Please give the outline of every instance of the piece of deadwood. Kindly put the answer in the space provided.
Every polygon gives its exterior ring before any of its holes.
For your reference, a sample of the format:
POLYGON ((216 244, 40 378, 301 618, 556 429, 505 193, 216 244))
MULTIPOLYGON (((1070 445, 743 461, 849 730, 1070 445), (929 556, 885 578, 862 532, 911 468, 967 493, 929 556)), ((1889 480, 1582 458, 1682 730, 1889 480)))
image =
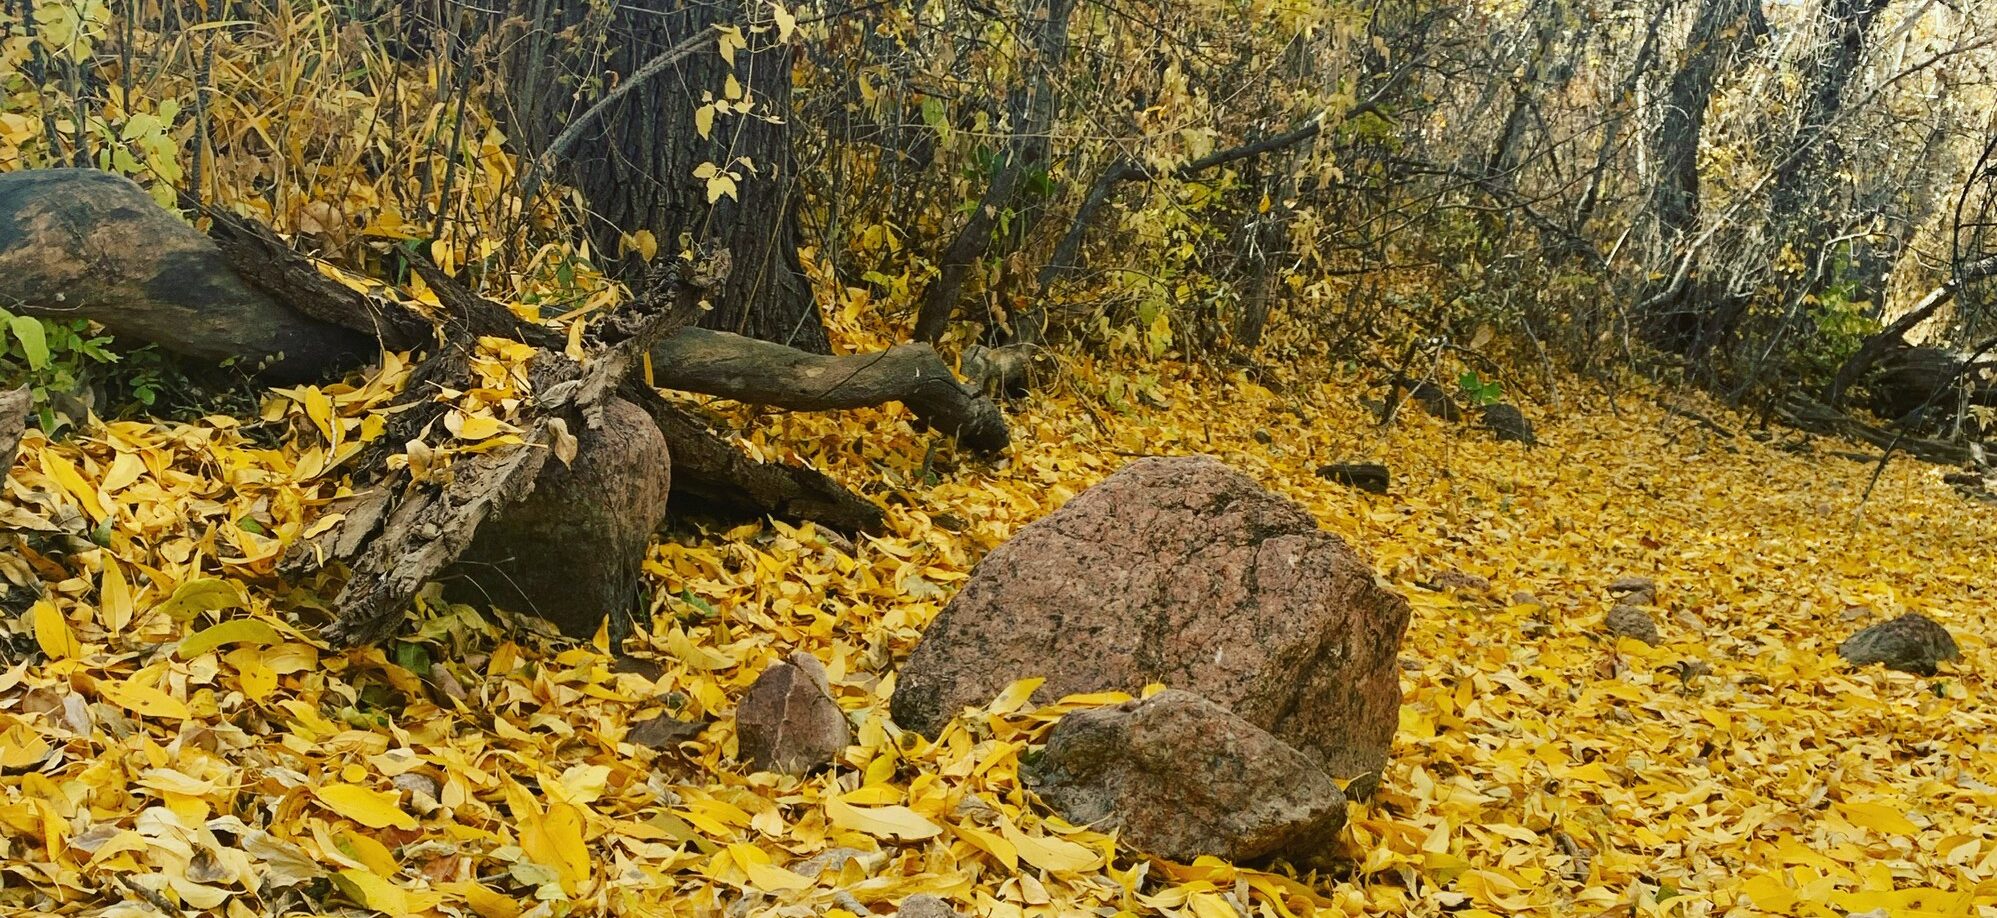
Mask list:
POLYGON ((1339 463, 1319 467, 1316 472, 1319 477, 1376 494, 1385 494, 1390 486, 1390 473, 1384 464, 1372 462, 1357 463, 1339 463))

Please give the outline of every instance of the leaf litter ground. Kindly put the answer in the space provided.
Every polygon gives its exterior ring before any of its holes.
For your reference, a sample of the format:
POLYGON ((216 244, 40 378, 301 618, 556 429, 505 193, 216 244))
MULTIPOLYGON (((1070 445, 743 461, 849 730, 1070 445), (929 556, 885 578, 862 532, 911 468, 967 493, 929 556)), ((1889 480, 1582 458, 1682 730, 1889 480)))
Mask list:
POLYGON ((0 673, 0 904, 36 914, 442 914, 826 915, 884 913, 926 891, 974 915, 1630 914, 1997 915, 1997 714, 1987 697, 1991 509, 1955 494, 1932 467, 1896 461, 1861 505, 1870 465, 1718 435, 1636 396, 1545 413, 1536 450, 1414 415, 1377 429, 1350 378, 1271 389, 1169 364, 1138 385, 1107 367, 1075 360, 1059 393, 1020 408, 1011 457, 994 465, 940 460, 899 409, 759 419, 745 445, 764 456, 819 463, 889 506, 888 533, 854 540, 776 523, 671 538, 649 556, 655 620, 636 665, 431 600, 397 646, 336 654, 310 638, 324 583, 280 584, 270 571, 338 485, 329 469, 362 438, 394 379, 275 394, 264 419, 105 424, 68 443, 29 435, 8 486, 10 527, 36 531, 11 567, 48 590, 15 624, 15 663, 0 673), (1034 708, 1023 684, 930 742, 885 721, 893 668, 984 551, 1137 455, 1212 452, 1296 499, 1367 554, 1416 607, 1403 653, 1405 702, 1392 765, 1343 838, 1353 866, 1339 877, 1151 860, 1036 809, 1019 775, 1051 720, 1094 697, 1034 708), (746 773, 732 759, 731 711, 757 674, 795 649, 821 658, 858 737, 836 769, 804 780, 746 773), (1966 659, 1937 678, 1845 668, 1832 650, 1853 629, 1908 611, 1926 612, 1954 631, 1966 659), (1609 582, 1627 574, 1658 581, 1660 646, 1604 637, 1609 582), (1395 486, 1379 497, 1316 478, 1317 465, 1362 458, 1389 462, 1395 486))

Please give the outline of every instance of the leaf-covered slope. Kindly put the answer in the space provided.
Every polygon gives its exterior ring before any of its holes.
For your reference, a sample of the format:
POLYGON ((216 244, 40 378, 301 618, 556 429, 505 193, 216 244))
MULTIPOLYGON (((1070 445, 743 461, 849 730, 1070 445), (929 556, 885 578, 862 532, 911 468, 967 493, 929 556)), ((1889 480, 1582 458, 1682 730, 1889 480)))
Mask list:
POLYGON ((1024 407, 1008 461, 941 465, 897 409, 771 419, 749 444, 771 456, 794 450, 887 500, 891 534, 858 542, 771 523, 660 544, 646 565, 657 589, 650 665, 617 665, 597 648, 564 648, 437 603, 401 646, 333 656, 310 643, 313 584, 279 584, 268 572, 334 486, 324 475, 329 440, 357 432, 380 391, 340 387, 273 400, 262 426, 220 417, 178 427, 117 423, 63 445, 30 434, 6 491, 30 514, 74 534, 33 537, 48 553, 16 568, 50 590, 18 623, 17 662, 0 674, 0 899, 26 912, 255 914, 361 906, 389 914, 822 914, 887 910, 924 891, 975 915, 1433 913, 1446 909, 1529 914, 1926 912, 1968 915, 1997 905, 1997 754, 1989 748, 1988 509, 1955 495, 1932 468, 1896 462, 1861 507, 1869 465, 1726 438, 1636 398, 1537 417, 1542 446, 1532 450, 1410 414, 1388 432, 1372 427, 1352 379, 1272 391, 1179 368, 1137 383, 1082 360, 1068 366, 1066 393, 1024 407), (1217 863, 1152 863, 1098 834, 1042 817, 1019 786, 1019 764, 1063 706, 1029 710, 1019 689, 931 743, 884 722, 894 666, 982 552, 1138 454, 1214 453, 1300 500, 1371 556, 1417 606, 1404 654, 1406 703, 1392 766, 1347 831, 1352 875, 1299 879, 1217 863), (859 738, 835 772, 803 780, 744 774, 732 759, 732 707, 763 667, 800 648, 822 659, 859 738), (1955 631, 1966 659, 1937 679, 1845 668, 1832 650, 1853 629, 1903 611, 1925 611, 1955 631), (1661 646, 1602 637, 1609 581, 1630 573, 1659 581, 1661 646), (1394 488, 1379 497, 1317 479, 1317 465, 1369 457, 1391 464, 1394 488), (702 726, 681 753, 630 742, 633 725, 660 715, 702 726), (1491 589, 1431 590, 1450 571, 1489 578, 1491 589))

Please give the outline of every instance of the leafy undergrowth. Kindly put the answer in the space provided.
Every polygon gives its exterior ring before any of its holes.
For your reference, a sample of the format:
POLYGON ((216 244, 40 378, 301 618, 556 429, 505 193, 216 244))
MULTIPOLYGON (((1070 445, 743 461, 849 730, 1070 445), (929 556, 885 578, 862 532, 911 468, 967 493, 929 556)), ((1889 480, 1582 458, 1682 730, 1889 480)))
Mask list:
POLYGON ((1568 389, 1564 412, 1542 411, 1536 450, 1411 414, 1387 431, 1371 425, 1356 379, 1293 384, 1282 395, 1244 380, 1166 364, 1140 380, 1076 359, 1057 393, 1020 407, 1011 457, 990 466, 931 452, 900 409, 761 419, 750 447, 820 463, 889 505, 889 533, 853 541, 779 523, 676 538, 653 549, 654 622, 639 666, 436 602, 393 647, 333 654, 311 640, 324 584, 278 582, 272 568, 337 485, 327 467, 386 393, 382 384, 273 394, 263 419, 212 418, 183 426, 117 422, 57 444, 31 432, 7 486, 10 526, 47 527, 20 568, 49 592, 16 622, 15 664, 0 673, 0 900, 12 908, 54 914, 265 913, 822 915, 891 911, 907 895, 934 892, 974 915, 1606 914, 1997 914, 1997 716, 1986 699, 1990 511, 1950 492, 1935 469, 1896 461, 1861 506, 1869 465, 1717 435, 1634 395, 1616 404, 1568 389), (1369 555, 1416 606, 1404 651, 1406 702, 1391 768, 1345 834, 1354 867, 1337 878, 1152 860, 1042 814, 1020 786, 1020 762, 1063 706, 1027 707, 1021 686, 930 742, 885 721, 894 665, 984 551, 1138 454, 1215 453, 1298 500, 1369 555), (747 774, 730 757, 732 706, 765 666, 800 648, 823 659, 859 738, 834 771, 804 780, 747 774), (1937 679, 1843 668, 1831 650, 1858 625, 1905 611, 1926 611, 1956 632, 1966 659, 1937 679), (1662 646, 1603 637, 1608 582, 1629 573, 1658 579, 1662 646), (1392 493, 1372 496, 1316 478, 1318 464, 1370 458, 1392 465, 1392 493), (628 742, 631 724, 661 715, 705 725, 675 752, 628 742), (1428 587, 1449 571, 1489 577, 1490 591, 1428 587))

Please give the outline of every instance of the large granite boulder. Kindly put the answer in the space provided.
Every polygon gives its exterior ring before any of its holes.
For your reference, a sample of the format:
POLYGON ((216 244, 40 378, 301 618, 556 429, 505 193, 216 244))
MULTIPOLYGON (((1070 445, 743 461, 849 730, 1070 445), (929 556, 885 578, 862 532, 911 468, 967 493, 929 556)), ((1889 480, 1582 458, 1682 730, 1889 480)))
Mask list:
POLYGON ((1196 693, 1314 757, 1333 777, 1352 778, 1382 767, 1399 716, 1398 647, 1410 613, 1406 600, 1380 584, 1368 563, 1336 536, 1319 530, 1307 511, 1210 457, 1139 459, 1020 532, 985 558, 936 620, 900 671, 890 710, 899 725, 933 735, 965 707, 985 704, 1016 679, 1044 676, 1036 698, 1047 702, 1072 693, 1117 690, 1135 692, 1154 682, 1196 693))

